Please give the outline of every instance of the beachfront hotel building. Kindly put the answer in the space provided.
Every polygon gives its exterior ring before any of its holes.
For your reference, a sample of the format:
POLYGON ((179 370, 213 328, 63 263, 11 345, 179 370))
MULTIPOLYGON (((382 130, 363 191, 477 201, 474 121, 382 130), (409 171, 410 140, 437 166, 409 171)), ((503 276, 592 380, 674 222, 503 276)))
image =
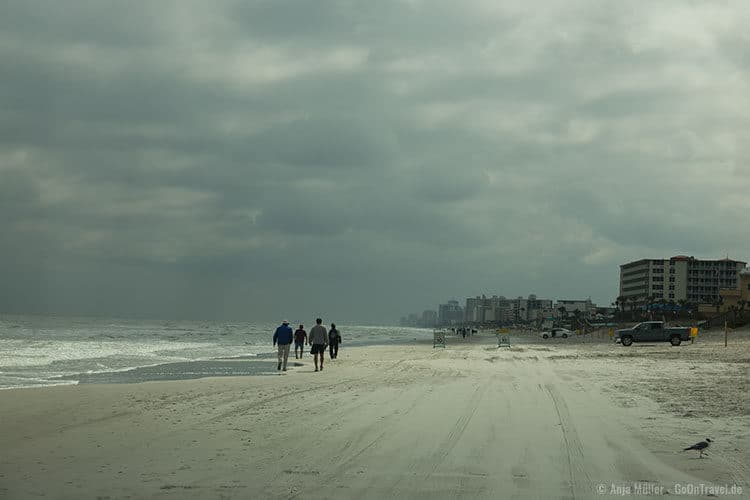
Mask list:
POLYGON ((657 299, 677 302, 684 300, 694 304, 711 302, 718 300, 722 289, 738 289, 740 272, 746 268, 747 263, 730 259, 706 260, 680 255, 665 259, 643 259, 620 265, 620 288, 619 295, 627 301, 636 298, 636 303, 644 303, 646 298, 652 296, 657 299))
POLYGON ((593 303, 589 297, 588 299, 582 300, 574 299, 576 300, 561 299, 556 302, 555 315, 560 312, 561 308, 565 310, 565 314, 575 314, 575 311, 579 311, 585 317, 589 317, 596 312, 597 305, 593 303))
POLYGON ((509 299, 503 296, 494 295, 490 297, 483 295, 466 299, 465 312, 465 320, 469 323, 506 323, 534 321, 549 317, 552 313, 552 300, 539 298, 532 293, 526 298, 520 297, 509 299))
POLYGON ((490 297, 483 295, 466 299, 466 304, 464 309, 465 315, 465 320, 469 323, 489 323, 510 321, 512 315, 510 302, 505 297, 494 295, 490 297))
POLYGON ((438 305, 438 324, 443 326, 458 325, 463 324, 464 314, 463 308, 459 304, 457 300, 449 300, 447 303, 438 305))

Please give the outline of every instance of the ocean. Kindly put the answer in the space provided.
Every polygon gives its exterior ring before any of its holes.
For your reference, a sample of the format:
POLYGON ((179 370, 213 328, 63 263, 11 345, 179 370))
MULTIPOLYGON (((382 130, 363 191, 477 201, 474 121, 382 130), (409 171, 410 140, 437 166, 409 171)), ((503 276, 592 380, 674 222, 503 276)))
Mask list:
MULTIPOLYGON (((242 363, 237 361, 268 359, 268 366, 274 366, 272 336, 277 324, 230 323, 203 321, 169 321, 103 318, 75 318, 55 316, 22 316, 0 315, 0 389, 87 383, 111 383, 254 374, 262 363, 242 363)), ((388 326, 360 326, 337 324, 343 339, 341 355, 345 355, 346 346, 425 342, 432 340, 432 330, 388 326)), ((304 326, 308 332, 313 323, 304 326)))

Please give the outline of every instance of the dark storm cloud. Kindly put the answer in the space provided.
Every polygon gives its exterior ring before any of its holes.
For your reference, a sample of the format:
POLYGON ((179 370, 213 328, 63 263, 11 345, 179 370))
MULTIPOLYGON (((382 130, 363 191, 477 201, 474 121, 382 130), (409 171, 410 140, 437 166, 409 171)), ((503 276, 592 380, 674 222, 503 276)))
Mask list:
POLYGON ((4 232, 0 266, 6 276, 0 297, 12 310, 262 319, 327 312, 349 320, 386 321, 450 297, 483 294, 585 297, 607 304, 617 293, 617 265, 632 259, 680 254, 747 259, 746 219, 750 133, 746 26, 750 16, 745 3, 634 2, 609 6, 593 0, 545 2, 544 9, 528 3, 387 1, 362 3, 332 0, 319 2, 5 2, 0 20, 0 227, 4 232))

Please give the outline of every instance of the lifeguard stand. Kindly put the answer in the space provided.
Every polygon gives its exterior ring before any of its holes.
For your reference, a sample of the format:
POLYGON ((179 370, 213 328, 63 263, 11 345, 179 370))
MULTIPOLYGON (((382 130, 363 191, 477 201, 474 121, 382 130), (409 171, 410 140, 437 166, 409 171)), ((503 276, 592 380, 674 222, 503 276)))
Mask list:
POLYGON ((439 330, 435 329, 433 332, 433 348, 440 347, 444 348, 446 347, 445 342, 445 333, 443 330, 439 330))
POLYGON ((498 348, 502 347, 506 347, 510 348, 511 346, 509 334, 509 330, 507 328, 497 329, 496 335, 497 335, 498 348))

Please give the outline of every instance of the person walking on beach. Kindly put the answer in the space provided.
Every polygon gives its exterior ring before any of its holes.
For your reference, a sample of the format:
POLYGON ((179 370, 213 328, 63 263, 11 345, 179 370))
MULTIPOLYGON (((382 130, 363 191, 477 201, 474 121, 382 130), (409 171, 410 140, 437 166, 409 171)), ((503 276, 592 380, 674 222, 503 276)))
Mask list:
POLYGON ((282 323, 276 330, 273 336, 273 343, 275 347, 278 343, 278 361, 277 370, 282 370, 282 361, 283 363, 283 371, 287 371, 287 362, 293 337, 293 332, 286 319, 282 323))
POLYGON ((328 333, 329 347, 329 354, 331 359, 336 359, 337 357, 339 345, 341 342, 341 337, 334 323, 331 323, 331 328, 328 333))
POLYGON ((327 343, 327 335, 326 328, 322 326, 322 318, 316 318, 316 324, 309 333, 308 342, 312 347, 312 353, 314 357, 315 371, 322 371, 323 369, 324 356, 327 343), (320 359, 320 368, 318 368, 318 356, 320 359))
POLYGON ((295 359, 301 359, 304 351, 304 346, 307 338, 307 334, 302 324, 300 324, 298 329, 294 332, 295 354, 295 359), (299 355, 297 352, 299 348, 299 355))

